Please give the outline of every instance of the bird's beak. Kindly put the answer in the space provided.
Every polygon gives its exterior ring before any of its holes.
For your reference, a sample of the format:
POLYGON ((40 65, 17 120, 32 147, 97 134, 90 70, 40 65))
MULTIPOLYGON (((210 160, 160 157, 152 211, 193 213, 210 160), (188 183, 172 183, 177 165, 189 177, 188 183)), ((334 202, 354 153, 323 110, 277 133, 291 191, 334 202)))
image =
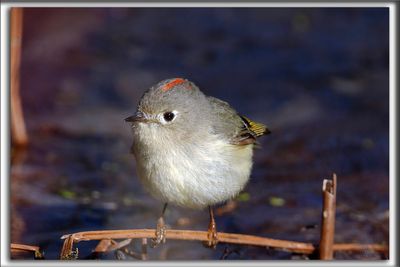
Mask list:
POLYGON ((143 122, 147 121, 147 120, 143 113, 139 111, 138 110, 135 114, 129 117, 125 118, 125 121, 128 122, 143 122))

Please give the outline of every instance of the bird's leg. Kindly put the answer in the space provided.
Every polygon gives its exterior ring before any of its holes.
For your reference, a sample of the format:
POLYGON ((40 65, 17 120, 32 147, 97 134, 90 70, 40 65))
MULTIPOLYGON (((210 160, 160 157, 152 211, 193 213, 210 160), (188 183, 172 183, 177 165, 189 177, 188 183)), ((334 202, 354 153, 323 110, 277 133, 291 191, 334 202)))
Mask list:
POLYGON ((208 237, 207 246, 215 249, 218 242, 218 240, 216 224, 214 217, 213 210, 211 206, 209 206, 209 210, 210 218, 208 229, 208 237))
POLYGON ((160 217, 157 222, 157 225, 155 233, 155 238, 152 239, 151 247, 154 248, 159 244, 162 242, 165 243, 166 239, 166 226, 164 220, 164 214, 166 210, 168 203, 165 203, 160 217))

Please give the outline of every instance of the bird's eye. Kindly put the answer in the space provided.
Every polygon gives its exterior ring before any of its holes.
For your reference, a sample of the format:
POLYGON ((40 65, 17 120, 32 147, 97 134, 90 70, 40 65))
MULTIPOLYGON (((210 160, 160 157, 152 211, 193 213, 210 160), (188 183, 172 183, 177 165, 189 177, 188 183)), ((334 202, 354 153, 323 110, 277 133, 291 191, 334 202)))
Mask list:
POLYGON ((165 112, 163 115, 165 121, 169 122, 173 120, 175 116, 176 115, 172 112, 165 112))

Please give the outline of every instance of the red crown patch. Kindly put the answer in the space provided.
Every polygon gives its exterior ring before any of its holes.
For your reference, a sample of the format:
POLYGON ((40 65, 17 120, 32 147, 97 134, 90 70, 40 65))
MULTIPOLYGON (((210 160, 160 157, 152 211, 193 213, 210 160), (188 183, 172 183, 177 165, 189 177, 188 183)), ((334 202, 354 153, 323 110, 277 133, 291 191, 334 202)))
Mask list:
POLYGON ((181 78, 178 78, 174 79, 166 84, 160 89, 164 92, 165 92, 171 89, 177 85, 181 84, 185 82, 185 80, 181 78))

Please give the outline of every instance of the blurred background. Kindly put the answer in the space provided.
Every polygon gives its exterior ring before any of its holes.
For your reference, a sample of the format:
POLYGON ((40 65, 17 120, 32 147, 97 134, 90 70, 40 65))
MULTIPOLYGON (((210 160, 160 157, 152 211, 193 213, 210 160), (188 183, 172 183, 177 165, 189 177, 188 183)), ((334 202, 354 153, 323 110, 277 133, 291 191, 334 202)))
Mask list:
MULTIPOLYGON (((143 92, 158 81, 173 77, 183 77, 195 82, 205 93, 227 101, 242 114, 268 125, 273 133, 260 139, 261 148, 255 152, 253 172, 248 186, 234 201, 215 207, 218 231, 257 235, 266 237, 318 243, 322 200, 321 192, 322 180, 337 172, 338 183, 335 243, 388 243, 389 187, 389 8, 111 8, 24 8, 20 90, 30 143, 25 150, 12 148, 11 177, 11 242, 41 246, 47 259, 58 259, 62 244, 61 235, 88 230, 154 228, 163 204, 148 195, 137 179, 134 158, 130 152, 131 128, 123 119, 133 113, 143 92)), ((304 256, 252 247, 219 244, 216 250, 207 249, 197 242, 167 240, 166 244, 149 250, 149 259, 188 260, 211 259, 300 259, 304 256)), ((169 206, 165 218, 171 228, 205 230, 208 225, 208 213, 169 206)), ((335 253, 335 259, 381 259, 381 255, 367 251, 360 253, 335 253)), ((97 242, 80 242, 80 258, 90 255, 97 242)), ((101 258, 116 259, 112 253, 101 258)), ((20 255, 16 258, 32 257, 20 255)))

